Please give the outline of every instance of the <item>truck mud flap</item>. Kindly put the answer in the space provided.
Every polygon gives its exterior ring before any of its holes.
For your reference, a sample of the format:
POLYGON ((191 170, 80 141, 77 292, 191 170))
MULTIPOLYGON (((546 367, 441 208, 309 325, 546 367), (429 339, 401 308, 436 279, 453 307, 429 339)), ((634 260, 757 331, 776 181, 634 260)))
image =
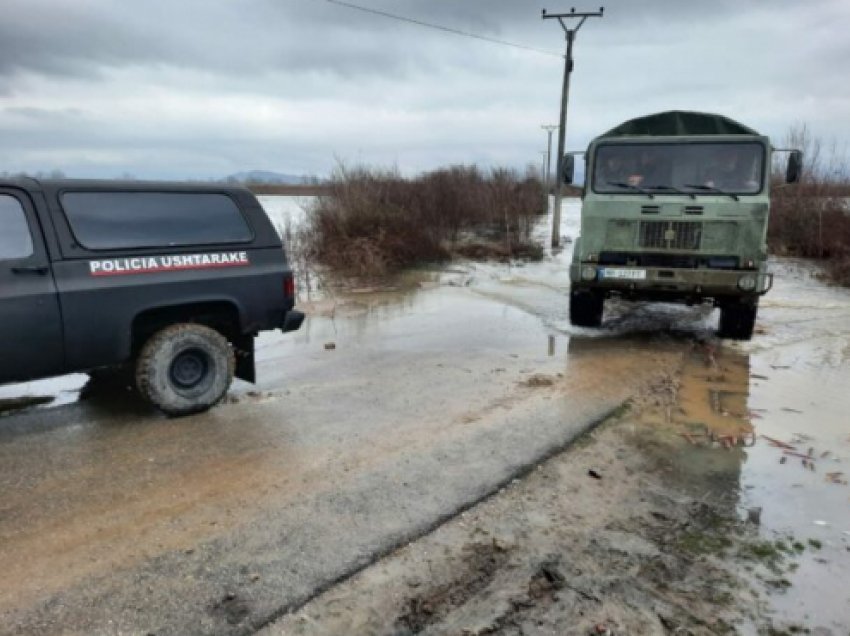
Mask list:
POLYGON ((298 330, 301 326, 306 316, 302 312, 294 310, 290 310, 286 314, 281 330, 285 333, 298 330))
POLYGON ((253 384, 256 380, 255 355, 254 340, 253 336, 248 335, 240 337, 233 342, 236 363, 235 370, 235 376, 240 379, 253 384))

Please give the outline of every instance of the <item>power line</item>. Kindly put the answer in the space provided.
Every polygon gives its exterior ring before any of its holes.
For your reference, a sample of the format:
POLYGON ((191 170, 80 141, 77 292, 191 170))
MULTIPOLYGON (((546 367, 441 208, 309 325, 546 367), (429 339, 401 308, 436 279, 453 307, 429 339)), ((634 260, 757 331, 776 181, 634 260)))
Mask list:
POLYGON ((482 35, 453 28, 435 24, 355 4, 341 0, 326 0, 327 2, 363 12, 372 14, 453 34, 527 51, 543 55, 563 58, 562 54, 521 44, 482 35))

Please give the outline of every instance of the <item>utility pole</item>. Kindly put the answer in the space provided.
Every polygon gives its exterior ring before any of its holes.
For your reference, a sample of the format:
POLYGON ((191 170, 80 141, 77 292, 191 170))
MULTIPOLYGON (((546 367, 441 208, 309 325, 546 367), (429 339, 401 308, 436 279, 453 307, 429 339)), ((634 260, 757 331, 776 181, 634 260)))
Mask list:
POLYGON ((545 187, 548 182, 548 171, 549 151, 544 150, 539 152, 542 156, 541 177, 541 181, 543 182, 545 187))
POLYGON ((575 38, 578 31, 587 19, 591 17, 603 17, 604 7, 600 7, 599 12, 587 13, 577 13, 573 7, 569 13, 557 14, 548 14, 544 8, 542 14, 542 19, 557 19, 565 32, 566 40, 566 49, 565 64, 561 103, 555 198, 555 204, 553 218, 552 247, 559 247, 560 241, 560 224, 562 193, 563 159, 565 151, 565 141, 567 118, 567 109, 569 97, 570 79, 574 64, 572 52, 575 38), (570 19, 579 19, 578 24, 572 29, 568 27, 565 21, 570 19))
POLYGON ((547 198, 548 196, 548 192, 551 187, 551 162, 552 132, 560 127, 557 125, 543 125, 540 127, 548 133, 548 147, 544 182, 547 189, 547 198))

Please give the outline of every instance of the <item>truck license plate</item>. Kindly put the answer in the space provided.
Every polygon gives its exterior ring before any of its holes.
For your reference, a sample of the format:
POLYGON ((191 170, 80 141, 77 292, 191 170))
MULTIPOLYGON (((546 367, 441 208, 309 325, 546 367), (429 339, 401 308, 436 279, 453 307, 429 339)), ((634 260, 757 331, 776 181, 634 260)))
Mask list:
POLYGON ((608 268, 604 268, 600 270, 601 278, 634 280, 646 280, 646 270, 632 269, 608 268))

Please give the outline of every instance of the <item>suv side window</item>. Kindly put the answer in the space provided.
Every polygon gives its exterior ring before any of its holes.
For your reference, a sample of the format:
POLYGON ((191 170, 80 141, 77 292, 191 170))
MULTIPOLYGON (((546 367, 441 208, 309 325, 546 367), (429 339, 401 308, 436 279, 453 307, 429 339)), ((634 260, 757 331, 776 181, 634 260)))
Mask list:
POLYGON ((33 255, 33 243, 25 212, 21 204, 15 197, 5 194, 0 194, 0 226, 2 230, 0 234, 0 260, 15 260, 27 258, 33 255))
POLYGON ((61 195, 61 203, 75 237, 81 246, 90 250, 132 249, 171 246, 176 247, 223 243, 246 243, 253 240, 253 234, 237 204, 228 195, 213 193, 126 192, 103 192, 69 191, 61 195))

